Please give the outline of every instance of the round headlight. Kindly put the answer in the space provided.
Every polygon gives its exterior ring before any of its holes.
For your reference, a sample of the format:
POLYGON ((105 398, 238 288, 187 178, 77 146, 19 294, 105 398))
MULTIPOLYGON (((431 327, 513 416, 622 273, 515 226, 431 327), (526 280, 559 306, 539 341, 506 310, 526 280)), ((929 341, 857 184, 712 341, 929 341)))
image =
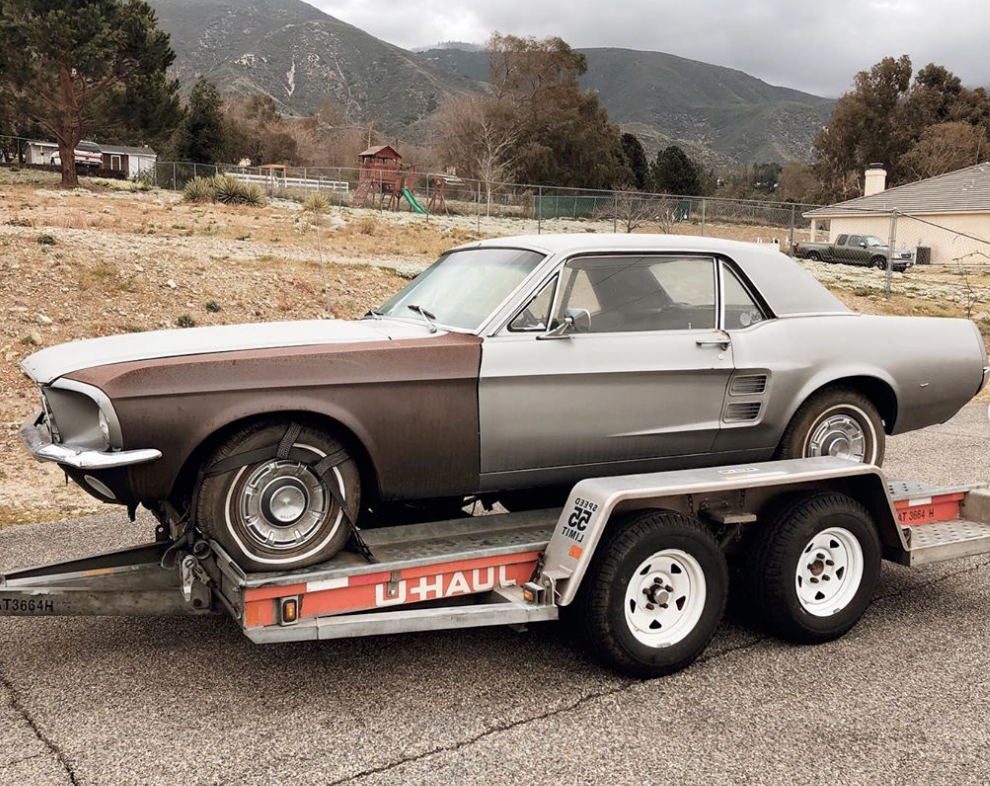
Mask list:
POLYGON ((99 424, 100 430, 108 446, 110 445, 110 432, 109 423, 105 414, 101 409, 99 412, 99 424))

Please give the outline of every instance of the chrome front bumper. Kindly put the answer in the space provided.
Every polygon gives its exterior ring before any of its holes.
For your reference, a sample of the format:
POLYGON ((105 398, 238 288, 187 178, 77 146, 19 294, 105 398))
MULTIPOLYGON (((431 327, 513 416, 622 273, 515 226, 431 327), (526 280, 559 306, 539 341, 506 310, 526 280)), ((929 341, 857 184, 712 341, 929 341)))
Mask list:
POLYGON ((150 462, 159 459, 162 454, 158 449, 141 449, 104 452, 70 445, 52 443, 48 433, 42 426, 44 414, 39 413, 24 423, 20 430, 21 437, 28 449, 36 460, 44 462, 52 462, 75 469, 88 470, 112 469, 150 462))

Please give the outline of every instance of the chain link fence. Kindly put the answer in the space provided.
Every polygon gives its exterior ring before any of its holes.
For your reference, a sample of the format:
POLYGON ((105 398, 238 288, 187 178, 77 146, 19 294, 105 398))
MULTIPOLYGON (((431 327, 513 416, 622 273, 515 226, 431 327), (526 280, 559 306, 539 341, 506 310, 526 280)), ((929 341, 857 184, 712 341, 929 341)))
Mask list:
POLYGON ((226 174, 261 185, 270 197, 300 199, 313 192, 325 193, 334 205, 357 208, 414 212, 426 220, 440 216, 457 217, 474 224, 478 232, 509 231, 520 234, 551 232, 642 231, 708 235, 757 242, 773 242, 788 250, 796 241, 809 238, 810 222, 803 213, 818 206, 806 204, 559 187, 473 180, 443 173, 375 171, 364 176, 372 185, 362 188, 362 169, 342 167, 246 167, 230 165, 208 165, 179 162, 157 162, 153 182, 163 188, 181 190, 192 178, 226 174))

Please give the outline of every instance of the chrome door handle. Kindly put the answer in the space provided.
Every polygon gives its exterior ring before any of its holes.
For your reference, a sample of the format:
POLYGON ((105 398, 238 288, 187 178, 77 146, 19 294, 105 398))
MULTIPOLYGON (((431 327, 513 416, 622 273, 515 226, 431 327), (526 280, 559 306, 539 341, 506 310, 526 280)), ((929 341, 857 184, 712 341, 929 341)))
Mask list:
POLYGON ((728 349, 731 345, 731 341, 728 337, 723 339, 701 340, 696 341, 696 345, 699 347, 718 347, 722 349, 728 349))

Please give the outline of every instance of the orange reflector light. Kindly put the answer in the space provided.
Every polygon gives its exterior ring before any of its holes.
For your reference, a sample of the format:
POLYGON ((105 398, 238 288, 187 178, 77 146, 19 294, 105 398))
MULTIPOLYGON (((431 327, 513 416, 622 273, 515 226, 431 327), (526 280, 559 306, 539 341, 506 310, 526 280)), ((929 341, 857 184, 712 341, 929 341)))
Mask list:
POLYGON ((281 612, 280 621, 282 625, 287 625, 292 624, 298 621, 298 598, 288 598, 281 601, 281 612))
POLYGON ((583 549, 577 545, 571 545, 568 556, 573 559, 579 559, 583 553, 583 549))
POLYGON ((523 596, 524 600, 528 603, 536 603, 536 592, 530 588, 524 586, 523 591, 523 596))

